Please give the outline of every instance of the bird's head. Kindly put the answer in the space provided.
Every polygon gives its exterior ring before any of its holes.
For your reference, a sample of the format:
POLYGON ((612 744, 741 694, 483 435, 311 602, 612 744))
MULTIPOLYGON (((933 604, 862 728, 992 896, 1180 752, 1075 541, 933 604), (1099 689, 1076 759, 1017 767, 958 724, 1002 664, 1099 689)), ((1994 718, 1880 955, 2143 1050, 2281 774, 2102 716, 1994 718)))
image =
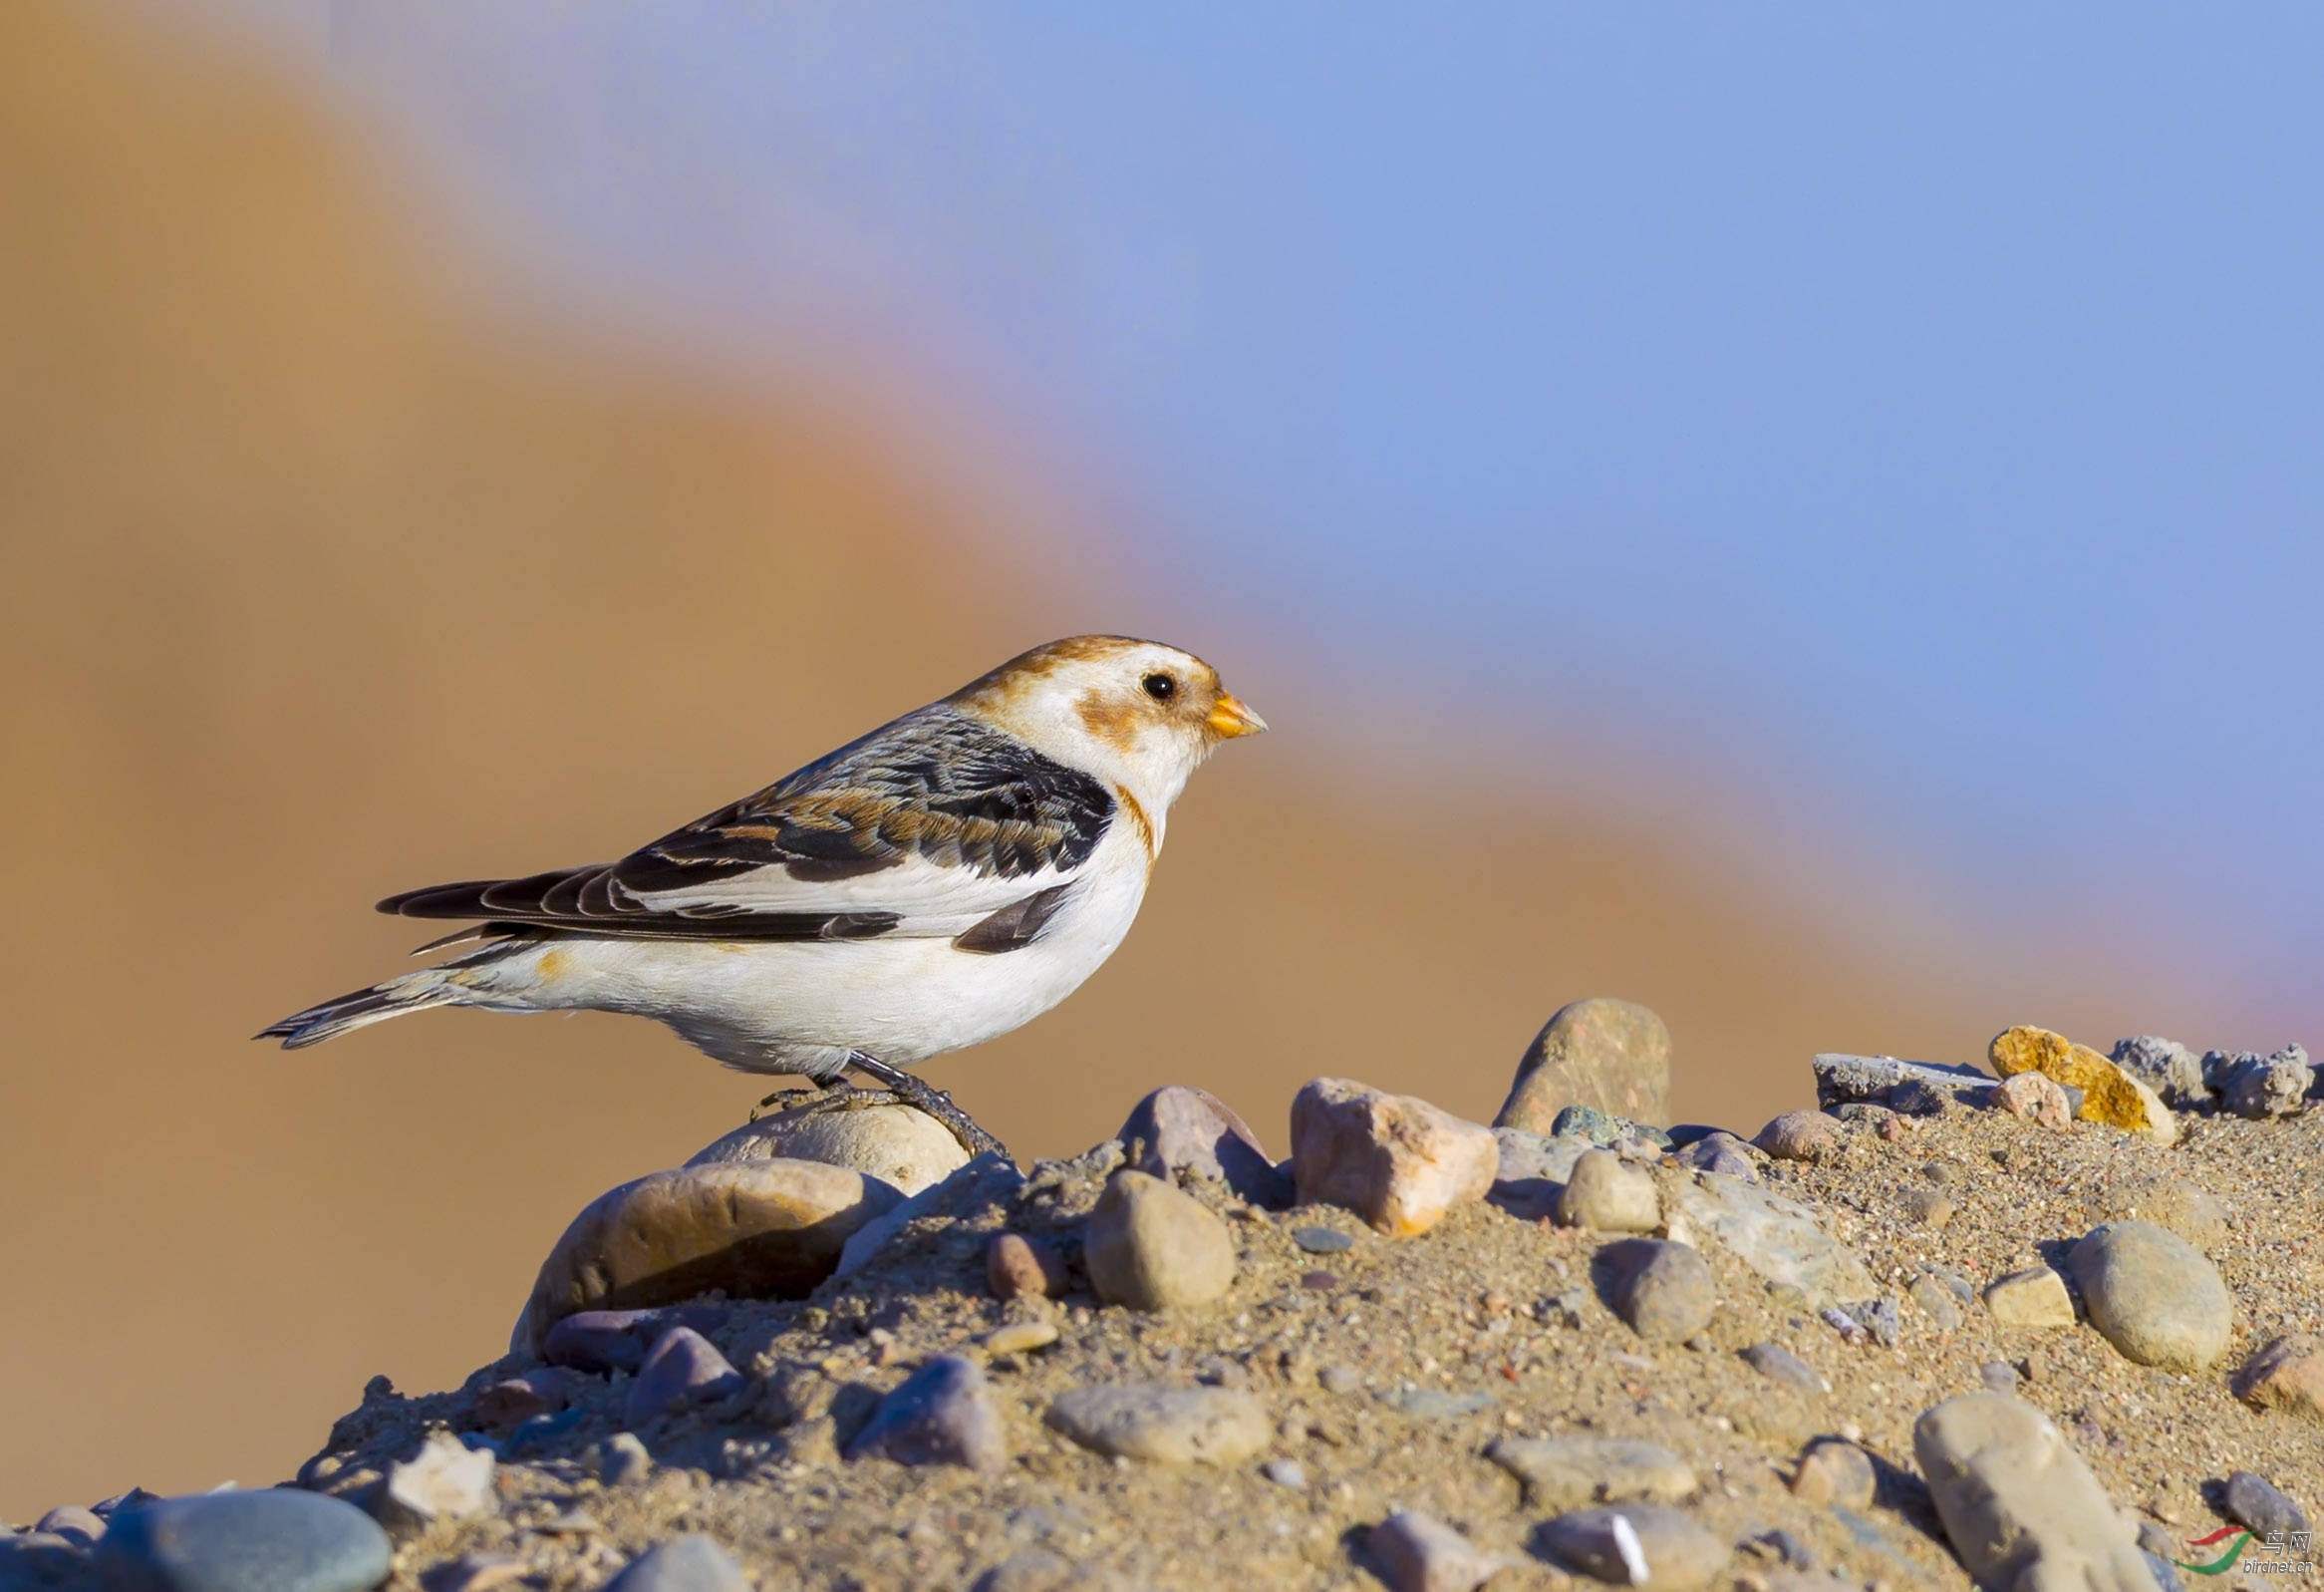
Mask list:
POLYGON ((1018 656, 952 696, 952 704, 1013 734, 1046 756, 1124 787, 1158 815, 1175 800, 1191 774, 1223 741, 1264 732, 1265 722, 1224 687, 1216 670, 1192 654, 1161 643, 1109 636, 1080 636, 1049 643, 1018 656))

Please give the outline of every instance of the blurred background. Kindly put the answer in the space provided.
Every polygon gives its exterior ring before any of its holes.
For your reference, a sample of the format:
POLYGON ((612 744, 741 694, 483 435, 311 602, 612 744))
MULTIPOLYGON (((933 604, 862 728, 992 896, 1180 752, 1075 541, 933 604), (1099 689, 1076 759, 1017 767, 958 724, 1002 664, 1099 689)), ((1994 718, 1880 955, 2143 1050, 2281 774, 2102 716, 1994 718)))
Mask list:
POLYGON ((546 1247, 581 1202, 733 1126, 762 1090, 643 1023, 440 1014, 288 1056, 245 1037, 293 1008, 389 974, 421 932, 368 911, 393 889, 613 856, 1056 634, 1126 630, 1198 650, 1277 726, 1194 783, 1137 931, 1063 1009, 929 1074, 1025 1155, 1083 1149, 1162 1082, 1221 1091, 1280 1151, 1297 1084, 1340 1073, 1489 1118, 1531 1034, 1564 1001, 1606 993, 1652 1004, 1675 1031, 1678 1114, 1743 1128, 1810 1099, 1809 1054, 1839 1048, 1968 1062, 2007 1023, 2264 1049, 2315 1034, 2324 433, 2324 12, 1943 11, 989 5, 11 0, 0 24, 0 786, 11 890, 0 997, 0 1184, 12 1254, 0 1333, 0 1519, 141 1485, 166 1491, 288 1475, 375 1372, 429 1390, 495 1356, 546 1247))

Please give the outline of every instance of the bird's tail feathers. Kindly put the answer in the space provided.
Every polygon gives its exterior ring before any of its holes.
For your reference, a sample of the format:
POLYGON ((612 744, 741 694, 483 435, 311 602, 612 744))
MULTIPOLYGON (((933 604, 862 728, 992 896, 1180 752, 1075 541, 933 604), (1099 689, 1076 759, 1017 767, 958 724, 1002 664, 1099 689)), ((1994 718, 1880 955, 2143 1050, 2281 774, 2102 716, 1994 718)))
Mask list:
POLYGON ((464 991, 445 977, 443 969, 432 967, 333 999, 290 1016, 262 1030, 255 1038, 280 1040, 284 1049, 295 1049, 317 1044, 358 1028, 414 1012, 462 1003, 464 991))

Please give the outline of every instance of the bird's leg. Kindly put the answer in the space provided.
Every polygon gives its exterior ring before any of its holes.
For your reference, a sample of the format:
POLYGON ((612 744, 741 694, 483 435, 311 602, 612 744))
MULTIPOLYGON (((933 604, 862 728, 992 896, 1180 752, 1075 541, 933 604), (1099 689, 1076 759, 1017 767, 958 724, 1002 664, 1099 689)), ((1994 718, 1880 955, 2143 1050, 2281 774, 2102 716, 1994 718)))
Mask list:
POLYGON ((845 1064, 872 1079, 895 1099, 930 1115, 950 1130, 972 1157, 991 1151, 1013 1160, 1005 1146, 956 1106, 949 1095, 904 1072, 863 1053, 850 1050, 845 1064))

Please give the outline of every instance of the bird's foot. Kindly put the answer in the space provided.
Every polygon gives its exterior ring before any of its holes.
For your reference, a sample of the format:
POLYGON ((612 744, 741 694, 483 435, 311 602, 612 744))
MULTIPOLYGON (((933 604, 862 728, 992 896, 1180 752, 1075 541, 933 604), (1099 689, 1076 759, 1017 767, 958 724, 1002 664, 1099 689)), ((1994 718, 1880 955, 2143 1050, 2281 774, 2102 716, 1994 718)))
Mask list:
POLYGON ((747 1121, 754 1122, 766 1114, 801 1114, 857 1111, 885 1105, 909 1104, 889 1091, 857 1089, 841 1078, 822 1085, 778 1091, 762 1099, 751 1112, 747 1121))
POLYGON ((975 1122, 949 1096, 907 1073, 859 1052, 850 1052, 846 1064, 884 1087, 881 1092, 896 1102, 913 1107, 936 1119, 952 1132, 972 1158, 992 1151, 1014 1161, 1005 1145, 975 1122))

